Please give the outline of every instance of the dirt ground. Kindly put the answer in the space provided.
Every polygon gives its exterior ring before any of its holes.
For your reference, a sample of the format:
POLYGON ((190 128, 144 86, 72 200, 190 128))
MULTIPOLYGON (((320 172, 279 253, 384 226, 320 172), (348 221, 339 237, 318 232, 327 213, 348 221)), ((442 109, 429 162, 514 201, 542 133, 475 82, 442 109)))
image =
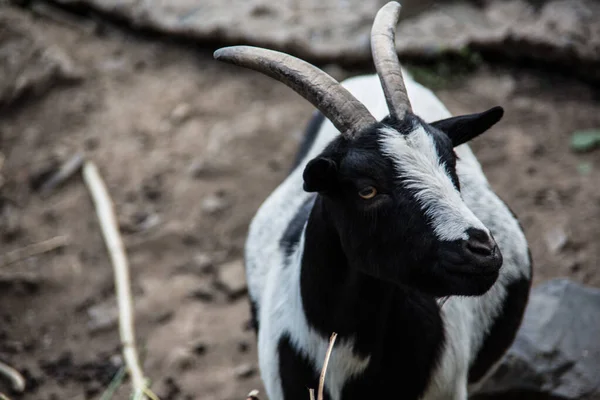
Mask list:
MULTIPOLYGON (((69 54, 84 76, 80 83, 57 87, 42 96, 30 96, 2 113, 0 120, 0 152, 7 158, 1 172, 6 183, 0 188, 0 255, 62 234, 69 237, 67 247, 0 267, 0 358, 21 370, 29 380, 25 394, 12 394, 8 384, 0 379, 0 391, 16 399, 98 399, 122 364, 116 319, 112 271, 90 197, 80 176, 73 179, 45 199, 35 188, 49 170, 81 150, 97 163, 115 203, 130 260, 136 311, 136 328, 146 373, 160 399, 240 400, 259 384, 254 333, 248 329, 249 310, 245 298, 235 286, 243 275, 240 262, 248 223, 258 206, 286 174, 312 107, 289 89, 258 74, 216 63, 208 50, 144 37, 106 26, 99 32, 38 18, 28 19, 48 40, 69 54)), ((562 275, 599 288, 600 236, 600 151, 577 155, 569 149, 570 134, 576 130, 600 127, 600 97, 592 87, 564 76, 550 75, 540 71, 482 65, 477 72, 437 91, 453 113, 475 112, 500 103, 506 109, 505 118, 493 131, 472 143, 493 186, 520 218, 532 248, 536 282, 562 275)), ((128 385, 122 386, 115 399, 128 399, 128 385)))

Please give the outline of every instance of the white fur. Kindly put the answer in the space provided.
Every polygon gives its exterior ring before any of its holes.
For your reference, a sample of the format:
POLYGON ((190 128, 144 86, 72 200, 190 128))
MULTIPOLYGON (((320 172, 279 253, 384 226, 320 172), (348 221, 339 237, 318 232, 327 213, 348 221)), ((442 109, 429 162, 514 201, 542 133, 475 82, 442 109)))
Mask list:
POLYGON ((381 129, 381 144, 384 151, 393 161, 395 165, 397 177, 402 180, 406 188, 413 190, 417 199, 425 213, 432 221, 436 235, 441 241, 468 240, 467 229, 473 228, 489 232, 462 200, 459 192, 453 185, 440 159, 431 135, 427 134, 422 126, 418 126, 411 132, 404 135, 389 127, 381 129))
MULTIPOLYGON (((251 224, 246 245, 246 265, 250 295, 258 309, 260 325, 258 345, 260 368, 268 399, 281 400, 282 396, 277 349, 279 338, 284 334, 290 335, 293 346, 311 362, 316 370, 320 370, 328 343, 328 337, 323 337, 309 328, 303 312, 299 285, 300 263, 304 240, 303 236, 291 264, 283 268, 285 256, 279 246, 279 240, 300 206, 313 195, 302 191, 302 172, 307 162, 318 154, 338 133, 329 121, 325 121, 309 153, 296 169, 271 195, 260 208, 251 224)), ((493 234, 503 253, 504 263, 499 280, 490 291, 480 298, 466 298, 452 297, 445 304, 442 311, 447 340, 439 365, 434 372, 422 400, 446 399, 463 400, 467 399, 467 372, 501 306, 506 293, 505 285, 519 276, 528 276, 527 244, 517 222, 506 207, 491 190, 478 162, 467 144, 455 148, 459 157, 457 169, 462 189, 462 197, 467 207, 493 234)), ((352 351, 352 341, 338 343, 330 361, 326 386, 333 400, 339 400, 344 383, 353 375, 361 372, 368 366, 369 360, 356 357, 352 351)), ((380 120, 388 114, 378 77, 373 75, 349 79, 343 85, 380 120)), ((414 112, 428 122, 449 117, 450 113, 431 91, 417 83, 405 73, 405 82, 414 112)), ((422 203, 428 208, 444 207, 463 216, 469 213, 462 208, 455 211, 456 204, 445 204, 454 198, 442 177, 436 175, 442 199, 433 204, 428 193, 423 190, 422 203)), ((449 228, 449 224, 438 233, 442 237, 455 237, 455 231, 464 231, 464 226, 449 228)), ((417 133, 414 145, 422 150, 431 147, 417 133)), ((390 139, 389 148, 392 154, 398 146, 399 151, 410 152, 390 139)), ((401 170, 405 170, 408 176, 410 166, 398 161, 401 170)), ((426 166, 437 171, 439 166, 426 166)), ((409 174, 417 172, 414 168, 409 174)))

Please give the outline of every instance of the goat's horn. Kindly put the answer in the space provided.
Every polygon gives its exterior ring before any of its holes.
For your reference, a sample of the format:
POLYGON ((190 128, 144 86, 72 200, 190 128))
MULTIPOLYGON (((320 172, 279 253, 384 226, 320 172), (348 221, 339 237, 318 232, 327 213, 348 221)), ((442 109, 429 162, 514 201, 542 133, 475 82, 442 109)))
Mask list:
POLYGON ((388 107, 391 114, 400 121, 407 112, 411 111, 411 107, 404 83, 400 64, 396 50, 395 43, 395 33, 401 7, 399 3, 395 1, 391 1, 381 8, 376 15, 371 32, 371 46, 374 63, 376 70, 382 85, 388 107))
POLYGON ((256 47, 244 46, 235 46, 218 49, 214 54, 215 59, 258 71, 285 84, 314 105, 318 110, 322 112, 345 137, 352 137, 365 128, 377 122, 364 105, 334 79, 323 71, 308 63, 292 56, 283 53, 256 47))

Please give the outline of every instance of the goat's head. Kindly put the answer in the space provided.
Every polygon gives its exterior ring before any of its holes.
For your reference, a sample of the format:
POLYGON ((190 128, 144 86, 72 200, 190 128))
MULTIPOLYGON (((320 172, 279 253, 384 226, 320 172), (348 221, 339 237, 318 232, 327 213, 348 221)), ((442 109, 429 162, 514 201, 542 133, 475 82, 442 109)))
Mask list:
POLYGON ((463 202, 455 166, 457 158, 453 149, 486 131, 502 117, 503 111, 499 106, 482 113, 456 117, 427 124, 412 113, 394 43, 395 30, 401 6, 395 1, 387 4, 378 12, 372 29, 371 44, 375 66, 384 91, 390 114, 379 123, 360 102, 331 77, 310 64, 285 54, 257 48, 242 46, 220 49, 214 54, 217 59, 257 70, 285 83, 312 103, 342 132, 320 155, 309 162, 304 171, 304 187, 307 191, 320 193, 326 221, 336 230, 350 265, 378 278, 402 285, 408 285, 437 296, 483 294, 495 283, 502 263, 502 256, 490 232, 463 202))

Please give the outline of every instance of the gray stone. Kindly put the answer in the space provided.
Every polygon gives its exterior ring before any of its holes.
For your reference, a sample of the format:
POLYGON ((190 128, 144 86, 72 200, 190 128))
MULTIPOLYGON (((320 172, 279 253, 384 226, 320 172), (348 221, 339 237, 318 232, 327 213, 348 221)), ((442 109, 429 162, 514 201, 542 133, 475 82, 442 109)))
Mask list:
POLYGON ((557 227, 552 229, 545 233, 545 238, 548 250, 555 254, 559 253, 567 244, 569 239, 567 234, 564 229, 560 227, 557 227))
POLYGON ((246 363, 237 366, 234 370, 234 375, 239 379, 246 379, 251 377, 255 375, 257 371, 256 367, 250 364, 246 363))
POLYGON ((192 110, 190 104, 186 103, 180 103, 173 109, 170 116, 171 120, 175 124, 180 124, 186 121, 190 117, 192 110))
POLYGON ((86 310, 89 318, 88 327, 91 333, 96 333, 111 330, 117 326, 119 314, 119 311, 117 307, 116 300, 112 299, 102 303, 91 306, 86 310))
POLYGON ((209 169, 205 160, 201 159, 194 159, 190 164, 188 168, 188 172, 193 178, 198 179, 202 178, 206 173, 208 169, 209 169))
POLYGON ((215 283, 217 287, 227 294, 228 297, 232 300, 236 299, 246 293, 247 289, 247 286, 245 278, 243 262, 241 259, 238 259, 219 266, 217 276, 215 283))
POLYGON ((199 300, 203 302, 210 302, 214 300, 215 294, 212 286, 209 282, 205 281, 201 281, 199 285, 190 293, 192 297, 199 300))
POLYGON ((202 200, 202 209, 206 214, 213 215, 218 213, 228 208, 229 205, 227 201, 224 196, 216 195, 210 195, 206 197, 202 200))
POLYGON ((37 30, 36 23, 31 16, 19 12, 15 9, 4 6, 0 16, 0 26, 2 26, 2 33, 0 37, 0 106, 9 105, 25 95, 40 96, 52 87, 62 83, 70 83, 78 81, 83 78, 83 73, 73 62, 59 45, 47 41, 42 32, 37 30))
POLYGON ((483 384, 474 399, 519 399, 523 398, 548 399, 600 399, 600 289, 586 287, 565 279, 558 279, 549 281, 536 287, 532 292, 522 325, 513 344, 494 373, 483 384))
POLYGON ((169 369, 174 369, 180 371, 184 371, 188 370, 193 367, 195 359, 194 354, 190 349, 183 347, 176 347, 169 353, 167 361, 169 369))
MULTIPOLYGON (((370 62, 370 30, 375 13, 384 2, 377 0, 305 0, 300 3, 269 0, 256 0, 228 2, 220 0, 175 0, 164 2, 129 0, 56 0, 64 5, 86 5, 138 27, 173 35, 226 45, 245 43, 285 51, 321 65, 334 62, 343 65, 370 62)), ((592 0, 514 0, 509 1, 487 0, 453 1, 415 0, 402 0, 402 20, 397 37, 398 49, 403 57, 433 58, 452 53, 462 56, 469 56, 469 49, 488 51, 506 58, 520 58, 557 64, 585 77, 600 80, 600 2, 592 0)))

